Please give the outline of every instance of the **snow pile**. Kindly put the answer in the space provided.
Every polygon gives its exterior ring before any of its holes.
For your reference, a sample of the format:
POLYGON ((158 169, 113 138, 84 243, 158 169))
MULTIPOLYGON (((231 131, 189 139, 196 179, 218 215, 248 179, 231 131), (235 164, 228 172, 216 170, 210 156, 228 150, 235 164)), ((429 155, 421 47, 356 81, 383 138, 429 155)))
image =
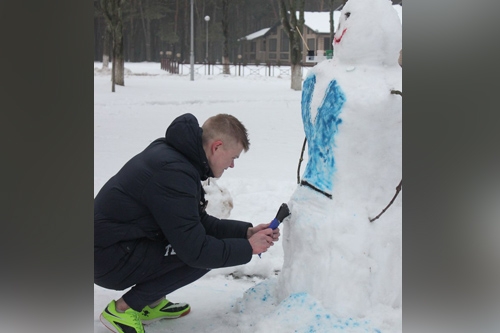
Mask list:
POLYGON ((239 317, 238 325, 241 332, 256 333, 263 333, 271 331, 276 332, 349 332, 353 333, 370 332, 378 333, 382 332, 380 329, 371 327, 375 324, 366 319, 340 318, 333 315, 316 299, 309 294, 304 292, 292 294, 280 302, 276 297, 278 278, 271 278, 247 290, 242 298, 237 303, 234 311, 238 313, 239 317), (244 316, 251 313, 251 316, 244 316))
POLYGON ((201 183, 206 193, 205 198, 207 201, 207 205, 206 210, 208 214, 222 219, 226 219, 230 217, 231 210, 233 209, 233 200, 230 193, 228 189, 218 184, 216 178, 210 178, 205 181, 201 183))

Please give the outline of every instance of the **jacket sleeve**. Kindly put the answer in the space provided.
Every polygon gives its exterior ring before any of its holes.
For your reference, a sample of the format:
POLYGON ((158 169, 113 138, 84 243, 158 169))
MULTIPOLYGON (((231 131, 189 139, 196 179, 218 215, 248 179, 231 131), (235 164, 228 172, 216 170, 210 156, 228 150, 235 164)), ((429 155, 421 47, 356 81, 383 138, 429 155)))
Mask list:
POLYGON ((173 166, 154 175, 144 189, 143 199, 168 240, 181 260, 190 266, 200 268, 215 268, 232 266, 244 264, 250 261, 252 256, 252 249, 249 240, 241 238, 227 238, 221 239, 208 235, 202 223, 199 213, 199 205, 197 194, 199 190, 200 182, 195 173, 191 174, 189 169, 177 166, 173 166))
POLYGON ((204 212, 201 215, 201 221, 205 229, 207 234, 219 239, 228 238, 242 238, 247 239, 247 234, 248 228, 254 226, 250 223, 236 220, 223 219, 219 219, 204 212))

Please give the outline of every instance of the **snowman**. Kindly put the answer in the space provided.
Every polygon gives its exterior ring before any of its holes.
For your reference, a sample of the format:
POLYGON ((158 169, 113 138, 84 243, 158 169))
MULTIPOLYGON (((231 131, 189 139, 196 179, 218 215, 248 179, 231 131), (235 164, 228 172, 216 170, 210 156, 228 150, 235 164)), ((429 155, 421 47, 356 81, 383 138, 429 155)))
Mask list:
POLYGON ((307 143, 307 163, 299 185, 288 203, 292 215, 282 224, 284 263, 278 278, 276 293, 280 302, 294 294, 303 293, 311 295, 336 316, 364 318, 380 307, 401 308, 401 209, 402 193, 397 197, 389 208, 376 220, 371 222, 391 201, 402 178, 402 94, 393 93, 402 91, 402 70, 398 62, 402 45, 402 27, 397 13, 389 0, 349 0, 343 7, 333 43, 334 55, 332 59, 324 61, 313 67, 304 81, 301 104, 302 117, 307 143))

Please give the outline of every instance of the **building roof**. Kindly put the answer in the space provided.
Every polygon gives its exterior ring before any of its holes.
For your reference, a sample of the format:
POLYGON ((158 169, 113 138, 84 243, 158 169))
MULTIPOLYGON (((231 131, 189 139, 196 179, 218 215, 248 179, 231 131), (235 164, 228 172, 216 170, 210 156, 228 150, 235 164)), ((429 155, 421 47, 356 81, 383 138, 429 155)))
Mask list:
POLYGON ((265 28, 258 31, 248 35, 241 39, 248 40, 252 40, 256 38, 258 38, 266 34, 271 28, 265 28))

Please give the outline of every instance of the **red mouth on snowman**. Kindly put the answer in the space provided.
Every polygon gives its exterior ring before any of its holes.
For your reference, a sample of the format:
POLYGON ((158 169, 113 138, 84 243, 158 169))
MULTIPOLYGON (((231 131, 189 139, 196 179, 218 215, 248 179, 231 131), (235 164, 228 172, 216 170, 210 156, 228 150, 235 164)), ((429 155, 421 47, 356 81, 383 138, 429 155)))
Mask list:
POLYGON ((343 33, 339 36, 341 37, 336 38, 335 36, 334 40, 335 45, 336 44, 340 43, 340 42, 342 39, 347 29, 345 29, 341 32, 343 33))

